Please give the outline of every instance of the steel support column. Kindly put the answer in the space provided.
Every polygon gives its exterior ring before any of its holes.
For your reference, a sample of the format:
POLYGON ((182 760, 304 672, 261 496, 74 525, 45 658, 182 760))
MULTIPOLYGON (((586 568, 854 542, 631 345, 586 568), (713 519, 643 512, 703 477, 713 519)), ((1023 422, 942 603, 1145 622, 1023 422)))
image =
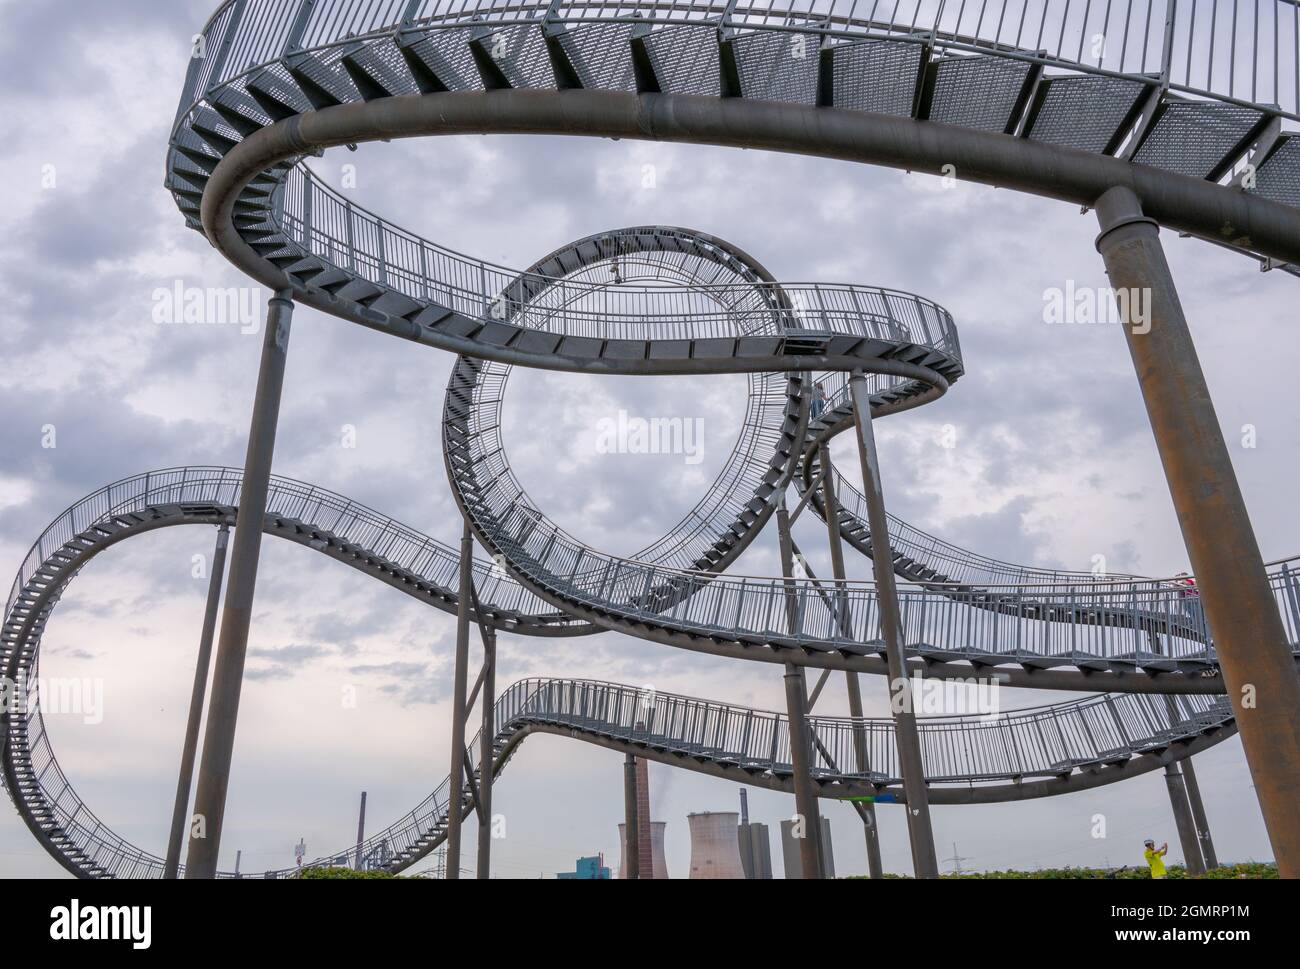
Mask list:
POLYGON ((481 700, 482 722, 480 734, 480 752, 479 803, 481 807, 478 834, 477 879, 489 879, 492 833, 492 791, 494 779, 495 707, 495 679, 496 637, 495 630, 485 626, 483 632, 484 667, 481 700))
POLYGON ((623 867, 625 878, 629 880, 636 880, 640 878, 639 863, 639 824, 637 800, 637 768, 635 755, 627 754, 625 758, 624 771, 625 805, 625 834, 623 846, 623 867))
POLYGON ((453 681, 453 706, 448 796, 448 813, 446 837, 446 879, 459 879, 460 869, 465 757, 465 731, 469 630, 472 593, 472 534, 467 520, 463 529, 461 545, 456 647, 453 681))
POLYGON ((1233 467, 1158 234, 1158 226, 1144 215, 1139 198, 1128 187, 1116 186, 1097 199, 1096 212, 1102 230, 1097 241, 1113 289, 1129 297, 1120 301, 1127 313, 1125 333, 1217 654, 1281 877, 1300 878, 1300 682, 1233 467), (1145 321, 1134 311, 1138 300, 1150 310, 1145 321))
POLYGON ((923 763, 904 650, 904 637, 890 546, 879 461, 872 424, 869 393, 862 371, 854 371, 850 381, 871 543, 873 570, 877 588, 882 634, 886 646, 892 710, 908 819, 909 836, 915 876, 919 878, 938 878, 938 870, 923 763))
POLYGON ((354 866, 357 871, 363 870, 363 850, 367 794, 364 790, 361 794, 356 842, 355 862, 354 866))
POLYGON ((223 523, 219 528, 214 552, 211 562, 205 614, 203 622, 179 773, 163 875, 165 879, 177 879, 182 844, 187 827, 189 800, 192 789, 193 772, 211 659, 212 648, 221 596, 229 534, 229 526, 223 523))
POLYGON ((1207 869, 1218 868, 1218 862, 1208 822, 1191 756, 1180 762, 1180 766, 1201 849, 1202 858, 1207 869))
POLYGON ((811 774, 812 746, 806 718, 806 683, 802 667, 787 663, 784 678, 787 704, 793 780, 797 814, 802 820, 803 835, 799 840, 799 845, 802 875, 804 879, 822 879, 820 824, 819 806, 811 774))
MULTIPOLYGON (((803 878, 823 878, 826 871, 820 828, 820 813, 811 772, 813 745, 812 733, 808 721, 809 708, 805 675, 802 668, 787 663, 785 677, 790 733, 791 755, 797 814, 804 818, 804 836, 800 843, 803 878), (813 850, 815 874, 809 874, 808 860, 804 852, 810 844, 813 850), (797 675, 797 693, 791 677, 792 669, 797 675)), ((799 627, 799 605, 797 589, 794 580, 794 545, 790 527, 790 517, 782 495, 776 511, 780 554, 784 579, 788 631, 795 636, 799 627)))
MULTIPOLYGON (((846 634, 850 631, 846 590, 843 584, 846 579, 842 537, 838 525, 838 501, 835 491, 828 445, 822 444, 819 449, 819 463, 822 470, 821 484, 824 516, 827 524, 833 577, 835 581, 835 603, 841 626, 846 634)), ((853 733, 857 772, 865 774, 870 770, 867 738, 861 722, 865 716, 858 673, 846 670, 846 686, 851 717, 856 721, 853 733)), ((869 874, 872 879, 883 878, 877 819, 873 802, 861 804, 869 874)))
POLYGON ((1193 875, 1202 874, 1205 869, 1201 854, 1200 846, 1183 778, 1176 762, 1171 762, 1165 766, 1165 778, 1180 843, 1188 872, 1193 875))
POLYGON ((231 549, 227 593, 222 611, 209 709, 194 805, 198 825, 189 840, 186 868, 186 878, 213 878, 216 873, 260 551, 293 309, 292 290, 278 290, 269 302, 234 538, 231 549))

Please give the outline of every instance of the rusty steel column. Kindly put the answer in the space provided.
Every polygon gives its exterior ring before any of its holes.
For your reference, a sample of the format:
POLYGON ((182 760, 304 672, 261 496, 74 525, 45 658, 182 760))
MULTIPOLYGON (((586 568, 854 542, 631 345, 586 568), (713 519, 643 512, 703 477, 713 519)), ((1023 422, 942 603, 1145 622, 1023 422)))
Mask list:
POLYGON ((496 631, 484 624, 483 632, 484 666, 481 699, 480 763, 479 780, 479 801, 481 813, 478 835, 477 879, 486 879, 490 878, 490 861, 492 837, 492 800, 495 762, 494 755, 496 727, 495 718, 495 687, 496 631))
POLYGON ((1203 860, 1207 869, 1213 869, 1219 866, 1208 822, 1191 756, 1180 762, 1183 779, 1201 847, 1203 860))
POLYGON ((1193 875, 1203 874, 1205 868, 1183 777, 1176 762, 1171 762, 1165 765, 1165 778, 1180 844, 1184 855, 1186 870, 1193 875))
POLYGON ((903 628, 891 553, 879 461, 873 430, 868 388, 862 371, 854 371, 850 382, 872 549, 872 560, 879 605, 881 631, 886 647, 895 734, 907 810, 909 836, 915 876, 919 878, 937 878, 939 874, 918 730, 907 673, 903 628))
POLYGON ((212 649, 220 603, 229 533, 229 526, 224 521, 219 527, 211 568, 204 620, 201 629, 201 635, 179 773, 163 875, 165 879, 177 879, 182 844, 184 840, 195 759, 211 660, 212 649))
POLYGON ((1300 878, 1300 680, 1210 395, 1154 222, 1144 216, 1139 198, 1129 189, 1118 185, 1097 199, 1096 212, 1102 230, 1097 241, 1113 289, 1141 298, 1149 309, 1149 320, 1139 318, 1132 296, 1121 301, 1127 313, 1125 333, 1193 571, 1281 877, 1300 878))
MULTIPOLYGON (((847 633, 851 630, 848 615, 848 604, 845 586, 846 572, 844 561, 843 542, 838 523, 838 500, 836 496, 828 446, 823 443, 819 449, 819 463, 823 472, 822 485, 823 511, 827 526, 835 590, 834 600, 839 614, 841 628, 847 633)), ((857 723, 853 732, 857 772, 865 774, 870 770, 867 739, 864 729, 860 726, 864 713, 859 677, 856 672, 849 671, 845 673, 850 715, 857 723)), ((869 874, 872 879, 884 878, 876 814, 874 804, 867 802, 861 804, 869 874)))
POLYGON ((456 646, 453 677, 453 706, 448 794, 448 813, 446 835, 446 866, 445 879, 458 880, 460 876, 461 845, 463 813, 463 794, 465 787, 465 728, 467 697, 469 625, 470 604, 472 597, 472 574, 473 556, 470 526, 467 519, 463 527, 459 566, 460 570, 456 646))
POLYGON ((278 290, 269 301, 234 536, 229 553, 230 564, 215 657, 208 712, 193 809, 196 821, 188 844, 185 878, 212 878, 216 876, 257 575, 262 534, 284 378, 293 309, 292 290, 278 290))

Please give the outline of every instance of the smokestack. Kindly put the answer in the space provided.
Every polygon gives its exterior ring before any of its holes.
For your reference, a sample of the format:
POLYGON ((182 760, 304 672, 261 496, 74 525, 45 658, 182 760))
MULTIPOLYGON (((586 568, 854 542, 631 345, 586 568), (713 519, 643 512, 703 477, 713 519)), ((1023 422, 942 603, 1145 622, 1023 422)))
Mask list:
POLYGON ((688 814, 691 838, 690 879, 745 879, 745 874, 739 850, 738 831, 738 815, 734 812, 704 812, 688 814))
POLYGON ((740 823, 743 825, 749 824, 749 820, 747 802, 747 790, 743 786, 740 790, 740 823))
MULTIPOLYGON (((641 869, 640 879, 668 879, 664 847, 664 836, 666 821, 650 823, 651 850, 652 866, 641 869)), ((628 849, 625 824, 618 824, 618 832, 621 851, 618 879, 627 879, 627 869, 628 849)))

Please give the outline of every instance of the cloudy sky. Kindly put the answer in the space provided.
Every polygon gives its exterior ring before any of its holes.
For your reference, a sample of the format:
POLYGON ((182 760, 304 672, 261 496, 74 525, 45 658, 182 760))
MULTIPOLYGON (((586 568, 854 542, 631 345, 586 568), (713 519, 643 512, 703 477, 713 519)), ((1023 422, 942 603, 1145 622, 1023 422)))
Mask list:
MULTIPOLYGON (((352 198, 450 246, 520 267, 568 241, 602 229, 650 222, 694 227, 736 242, 785 281, 861 282, 913 290, 947 305, 959 324, 968 373, 942 401, 878 425, 890 508, 944 538, 1005 559, 1084 569, 1101 553, 1112 570, 1164 576, 1187 568, 1182 545, 1121 331, 1112 326, 1046 326, 1044 291, 1105 285, 1092 218, 1059 203, 850 164, 743 151, 555 138, 466 137, 369 146, 320 158, 316 169, 337 186, 345 163, 357 166, 352 198), (956 429, 956 447, 942 447, 945 425, 956 429)), ((162 187, 165 144, 193 35, 213 2, 33 4, 1 0, 0 209, 0 562, 16 570, 34 537, 69 503, 111 481, 149 468, 242 462, 261 337, 236 327, 154 323, 158 289, 246 283, 183 219, 162 187)), ((264 546, 221 862, 249 870, 290 865, 299 838, 316 855, 351 841, 360 791, 368 790, 371 827, 400 816, 446 774, 454 620, 306 549, 268 540, 264 546), (345 687, 357 690, 355 709, 339 702, 345 687)), ((48 719, 61 765, 99 816, 131 841, 163 852, 206 583, 191 576, 192 556, 211 552, 213 530, 187 526, 140 537, 93 561, 64 596, 44 638, 44 675, 103 679, 103 723, 62 715, 48 719)), ((553 519, 596 548, 625 555, 649 543, 690 507, 726 459, 744 410, 745 377, 606 379, 516 370, 510 381, 505 440, 522 481, 553 519), (598 423, 618 413, 703 419, 704 457, 598 454, 598 423)), ((437 438, 449 357, 304 309, 295 317, 274 470, 351 496, 443 541, 460 535, 437 438)), ((1166 245, 1266 559, 1300 550, 1300 521, 1289 498, 1300 434, 1293 408, 1295 278, 1258 272, 1252 261, 1165 233, 1166 245), (1256 447, 1239 447, 1245 425, 1254 425, 1256 447)), ((939 853, 980 868, 1139 863, 1142 837, 1177 842, 1163 780, 1158 773, 1096 791, 1022 804, 935 809, 939 853), (1107 839, 1090 836, 1096 813, 1107 815, 1107 839)), ((507 821, 493 859, 499 877, 551 875, 600 850, 616 865, 622 757, 555 737, 528 739, 499 782, 493 806, 507 821)), ((781 670, 677 651, 612 634, 565 641, 501 637, 498 685, 529 675, 602 678, 772 709, 782 706, 781 670)), ((1271 855, 1236 739, 1197 758, 1220 859, 1247 860, 1271 855)), ((666 822, 669 871, 683 877, 689 864, 688 812, 737 808, 736 785, 651 765, 653 815, 666 822)), ((0 816, 0 874, 48 876, 60 874, 11 810, 0 816)), ((839 873, 865 871, 863 841, 850 808, 828 803, 839 873)), ((904 819, 881 809, 886 868, 909 871, 904 819)), ((735 568, 751 575, 778 571, 775 535, 763 534, 735 568)), ((751 790, 751 815, 773 827, 793 811, 792 797, 751 790)), ((820 523, 808 517, 795 530, 818 573, 829 572, 820 523)), ((842 680, 835 678, 818 712, 846 711, 842 680)), ((1063 696, 1007 691, 1004 706, 1037 705, 1063 696)), ((885 711, 883 683, 867 680, 872 712, 885 711)), ((855 556, 850 575, 866 578, 870 562, 855 556)), ((848 468, 855 455, 847 439, 835 451, 848 468)))

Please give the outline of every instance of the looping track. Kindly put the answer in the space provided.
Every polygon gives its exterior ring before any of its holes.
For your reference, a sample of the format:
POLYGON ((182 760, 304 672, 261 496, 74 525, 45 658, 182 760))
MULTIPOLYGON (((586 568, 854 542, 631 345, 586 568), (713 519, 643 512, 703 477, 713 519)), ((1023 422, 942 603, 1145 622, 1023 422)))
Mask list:
MULTIPOLYGON (((1112 4, 1124 29, 1123 50, 1084 57, 1091 15, 1039 25, 953 16, 883 22, 845 2, 798 8, 653 0, 629 12, 603 3, 461 3, 336 0, 227 0, 207 24, 186 81, 168 155, 167 184, 187 222, 251 277, 303 303, 364 326, 458 354, 444 409, 444 450, 454 495, 476 536, 509 570, 474 568, 483 622, 521 635, 583 635, 611 629, 670 645, 722 655, 866 672, 885 672, 875 586, 722 575, 762 528, 790 483, 806 490, 820 473, 821 445, 851 425, 846 374, 869 374, 873 418, 905 411, 942 395, 964 372, 955 325, 944 309, 913 295, 857 285, 778 283, 744 251, 700 232, 653 225, 579 239, 521 273, 455 253, 356 206, 311 173, 305 157, 345 143, 461 133, 548 133, 756 147, 938 172, 1087 205, 1112 185, 1134 186, 1154 220, 1283 268, 1300 261, 1300 139, 1281 128, 1300 111, 1275 63, 1270 93, 1214 78, 1214 40, 1202 65, 1198 29, 1171 5, 1163 33, 1138 4, 1112 4), (510 469, 500 438, 500 404, 510 365, 613 374, 750 373, 747 426, 724 470, 688 517, 631 560, 599 553, 563 532, 532 504, 510 469), (833 388, 826 412, 810 420, 810 373, 833 388), (1228 174, 1246 163, 1256 176, 1249 184, 1228 174), (1147 47, 1162 50, 1154 74, 1147 47)), ((997 562, 892 520, 891 537, 910 661, 934 677, 995 673, 1009 685, 1116 692, 1000 717, 924 721, 927 778, 936 803, 966 803, 1056 794, 1118 780, 1215 744, 1234 730, 1208 630, 1197 606, 1168 581, 1052 571, 997 562)), ((551 732, 782 790, 790 784, 788 737, 782 716, 681 697, 659 697, 648 721, 635 691, 609 683, 525 680, 496 703, 496 771, 529 732, 551 732)), ((6 676, 34 680, 43 627, 68 582, 90 558, 126 537, 168 525, 233 521, 242 476, 239 469, 180 469, 129 478, 83 500, 50 525, 22 566, 7 605, 0 658, 6 676)), ((334 557, 437 607, 456 611, 456 551, 321 489, 276 478, 264 529, 334 557)), ((54 759, 35 692, 20 715, 5 714, 4 784, 38 840, 73 873, 95 876, 158 875, 162 862, 110 832, 79 798, 54 759)), ((891 723, 813 718, 817 782, 824 796, 894 791, 891 723), (875 774, 846 770, 852 733, 869 733, 875 774)), ((445 783, 421 805, 367 842, 400 871, 439 843, 452 804, 470 810, 462 786, 445 783)), ((861 553, 874 553, 858 494, 830 468, 839 498, 838 531, 861 553)), ((1270 579, 1292 643, 1300 620, 1291 561, 1273 567, 1270 579)), ((1275 25, 1300 13, 1277 2, 1275 25)))

